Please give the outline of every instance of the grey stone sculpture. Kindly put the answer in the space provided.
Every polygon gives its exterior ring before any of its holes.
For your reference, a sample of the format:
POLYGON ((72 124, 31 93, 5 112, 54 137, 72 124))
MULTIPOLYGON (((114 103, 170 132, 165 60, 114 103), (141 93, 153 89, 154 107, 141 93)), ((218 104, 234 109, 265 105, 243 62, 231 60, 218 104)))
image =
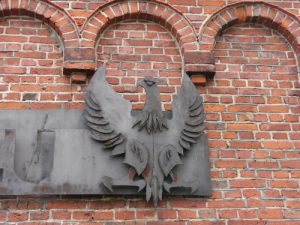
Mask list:
POLYGON ((207 136, 203 131, 204 123, 203 102, 189 78, 184 74, 181 90, 173 104, 173 113, 162 111, 158 86, 159 80, 148 76, 138 84, 146 89, 147 99, 144 109, 140 111, 132 111, 130 102, 123 99, 119 94, 115 93, 105 80, 105 68, 101 68, 95 74, 89 86, 86 98, 86 110, 0 110, 0 195, 138 195, 145 195, 147 200, 152 199, 155 204, 165 195, 204 196, 211 196, 211 190, 207 136))
MULTIPOLYGON (((118 177, 104 176, 102 179, 103 185, 113 193, 114 188, 134 186, 132 187, 137 187, 139 192, 145 189, 146 199, 148 201, 152 198, 155 205, 162 199, 163 191, 170 192, 172 188, 189 188, 191 193, 197 191, 199 187, 199 180, 195 179, 186 180, 182 177, 178 176, 176 170, 179 165, 183 164, 182 158, 184 158, 185 152, 191 150, 195 144, 201 140, 199 136, 203 136, 205 116, 203 106, 203 101, 189 77, 185 74, 183 78, 181 90, 172 104, 173 110, 171 120, 165 117, 162 110, 159 88, 159 79, 151 77, 146 77, 137 84, 144 88, 146 93, 146 102, 143 110, 135 116, 131 115, 132 108, 130 102, 124 99, 111 88, 107 83, 105 77, 105 67, 98 70, 92 79, 85 99, 86 105, 85 115, 86 125, 91 129, 91 137, 95 140, 101 142, 105 148, 111 150, 112 156, 123 155, 124 159, 123 163, 128 165, 128 172, 127 176, 118 177)), ((208 146, 203 146, 206 150, 208 146)))

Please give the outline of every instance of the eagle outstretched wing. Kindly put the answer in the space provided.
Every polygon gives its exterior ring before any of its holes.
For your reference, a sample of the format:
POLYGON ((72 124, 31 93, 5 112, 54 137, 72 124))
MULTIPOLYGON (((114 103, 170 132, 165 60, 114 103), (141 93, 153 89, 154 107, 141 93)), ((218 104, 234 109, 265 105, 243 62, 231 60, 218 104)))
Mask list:
POLYGON ((138 140, 136 140, 136 132, 132 129, 133 119, 131 115, 131 111, 132 107, 130 102, 114 91, 106 81, 105 77, 106 67, 102 67, 96 71, 89 85, 85 99, 86 107, 84 115, 86 125, 91 129, 91 137, 95 140, 101 142, 104 146, 104 148, 112 150, 112 156, 116 155, 125 154, 124 163, 125 163, 133 167, 139 175, 142 173, 146 166, 148 158, 147 148, 138 140))
MULTIPOLYGON (((176 147, 172 150, 172 154, 170 154, 170 150, 165 153, 174 156, 172 157, 164 157, 165 158, 170 158, 169 163, 165 162, 165 166, 163 166, 161 162, 161 167, 168 167, 167 171, 171 171, 175 166, 182 163, 181 160, 174 160, 175 156, 175 150, 180 155, 184 155, 184 150, 190 150, 197 140, 202 134, 205 128, 204 119, 205 121, 205 116, 203 106, 203 100, 197 91, 194 85, 186 73, 185 75, 184 73, 181 89, 172 104, 173 112, 172 118, 169 122, 169 142, 176 147)), ((163 171, 165 168, 162 168, 163 171)), ((163 156, 159 156, 162 158, 163 156)))
POLYGON ((131 103, 127 100, 123 98, 112 89, 106 82, 105 77, 106 68, 102 67, 96 71, 89 85, 85 100, 86 106, 85 112, 84 116, 86 120, 86 125, 91 129, 91 135, 94 140, 102 142, 105 148, 113 149, 112 155, 123 154, 125 151, 126 138, 124 134, 126 134, 132 120, 131 113, 131 103))

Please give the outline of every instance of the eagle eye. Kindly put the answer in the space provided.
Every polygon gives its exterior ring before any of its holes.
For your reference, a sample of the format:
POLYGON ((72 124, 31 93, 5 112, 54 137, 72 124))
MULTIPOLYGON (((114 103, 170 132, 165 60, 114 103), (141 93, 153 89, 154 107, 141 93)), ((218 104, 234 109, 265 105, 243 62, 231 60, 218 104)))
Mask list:
POLYGON ((145 79, 145 83, 149 86, 152 86, 156 83, 154 81, 146 80, 145 79))

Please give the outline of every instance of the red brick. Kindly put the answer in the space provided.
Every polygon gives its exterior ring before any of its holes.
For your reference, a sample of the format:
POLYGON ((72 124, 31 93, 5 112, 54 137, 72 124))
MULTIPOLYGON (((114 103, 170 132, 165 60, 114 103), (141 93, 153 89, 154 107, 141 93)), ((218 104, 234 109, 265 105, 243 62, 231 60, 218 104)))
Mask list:
POLYGON ((198 75, 198 76, 195 75, 191 77, 192 82, 196 85, 199 84, 205 84, 206 82, 206 77, 202 75, 198 75))
POLYGON ((288 160, 286 161, 281 161, 280 164, 282 168, 300 169, 298 168, 300 168, 300 162, 297 160, 288 160))
POLYGON ((260 106, 259 109, 260 112, 271 113, 287 113, 289 109, 288 110, 288 106, 260 106))
POLYGON ((264 225, 267 224, 263 221, 253 220, 230 220, 229 219, 228 224, 233 225, 264 225))
POLYGON ((147 225, 184 225, 185 223, 186 222, 176 221, 154 221, 148 220, 147 223, 147 225))
POLYGON ((237 149, 257 149, 261 147, 261 144, 258 142, 250 141, 252 142, 243 141, 237 142, 233 141, 235 142, 231 142, 231 147, 237 149))
POLYGON ((256 189, 243 189, 243 195, 248 198, 260 198, 261 194, 260 196, 260 191, 256 189))
POLYGON ((11 102, 0 102, 0 109, 17 109, 22 110, 20 109, 25 109, 29 106, 28 105, 27 103, 11 102))
POLYGON ((8 220, 11 222, 24 221, 28 220, 29 214, 28 212, 10 212, 8 220))
POLYGON ((259 161, 261 162, 255 161, 257 162, 250 162, 249 165, 250 168, 277 168, 279 167, 278 162, 273 162, 263 161, 259 161))
POLYGON ((48 201, 46 205, 46 209, 82 209, 86 208, 86 201, 70 200, 51 200, 53 201, 48 201))
POLYGON ((30 212, 30 220, 48 220, 49 218, 49 212, 47 211, 41 211, 39 212, 30 212))
POLYGON ((158 214, 158 218, 161 219, 176 219, 177 217, 177 212, 173 210, 161 210, 163 211, 159 211, 158 214))
POLYGON ((196 211, 188 210, 179 210, 178 213, 178 218, 181 219, 193 219, 197 218, 197 214, 196 211))
POLYGON ((277 208, 279 207, 283 207, 284 205, 284 204, 283 200, 271 200, 255 199, 249 199, 248 202, 248 207, 252 208, 257 207, 277 207, 277 208))
POLYGON ((41 59, 45 59, 46 57, 46 53, 40 52, 20 52, 16 53, 16 56, 22 58, 26 58, 41 59))
POLYGON ((125 202, 121 200, 104 201, 100 201, 101 200, 97 201, 91 201, 90 204, 89 208, 92 209, 110 209, 123 208, 125 206, 125 202))
POLYGON ((287 131, 291 130, 291 128, 289 124, 263 124, 260 126, 261 130, 270 131, 287 131))
POLYGON ((293 147, 291 146, 293 146, 291 142, 287 141, 275 141, 271 142, 264 142, 263 145, 266 149, 289 149, 293 147))
POLYGON ((240 190, 231 190, 233 191, 228 191, 224 193, 224 197, 227 198, 241 198, 242 196, 242 194, 240 190))
POLYGON ((156 215, 156 212, 152 210, 139 210, 136 212, 137 216, 136 215, 137 219, 154 219, 156 215))
POLYGON ((223 112, 225 110, 225 106, 221 105, 212 105, 206 104, 204 105, 205 111, 210 112, 223 112))
POLYGON ((300 218, 299 215, 298 211, 294 210, 296 211, 287 210, 285 211, 284 212, 284 218, 287 219, 299 219, 300 218))
POLYGON ((245 202, 241 200, 223 200, 219 201, 212 201, 208 202, 208 207, 211 208, 238 208, 243 207, 245 206, 245 202))
POLYGON ((87 76, 86 74, 78 73, 73 73, 71 76, 71 82, 74 83, 78 84, 85 83, 87 80, 87 76))
POLYGON ((243 219, 253 219, 257 218, 257 214, 256 210, 252 210, 249 209, 245 210, 239 210, 238 213, 240 218, 243 219))
POLYGON ((257 130, 257 126, 256 124, 252 124, 240 123, 241 124, 236 123, 234 124, 227 124, 227 129, 230 130, 257 130))
POLYGON ((284 196, 285 196, 289 198, 299 198, 300 196, 300 191, 296 190, 282 190, 283 197, 284 196))
POLYGON ((66 220, 70 220, 71 218, 71 212, 65 211, 54 211, 52 210, 51 214, 53 219, 66 220))
MULTIPOLYGON (((153 205, 151 202, 147 202, 143 199, 139 199, 141 200, 137 200, 129 201, 129 208, 145 208, 150 209, 154 206, 153 205)), ((166 208, 167 206, 167 201, 163 200, 161 201, 159 201, 157 207, 160 208, 166 208)))
POLYGON ((266 186, 266 182, 264 180, 252 179, 239 180, 235 179, 237 180, 231 180, 230 182, 230 186, 233 188, 248 188, 252 187, 255 188, 264 187, 266 186))
POLYGON ((277 179, 285 178, 285 179, 289 178, 289 174, 291 174, 287 171, 274 171, 274 178, 279 178, 277 179))
POLYGON ((258 214, 260 214, 257 216, 261 219, 279 219, 283 218, 283 214, 282 210, 278 209, 260 209, 258 214))
POLYGON ((73 212, 72 215, 73 219, 78 220, 92 220, 94 217, 94 213, 89 211, 75 211, 77 212, 73 212))
POLYGON ((224 160, 220 161, 217 161, 216 163, 216 167, 221 168, 246 168, 247 164, 246 165, 246 161, 242 160, 224 160))
POLYGON ((174 208, 201 208, 205 206, 206 204, 206 202, 202 201, 198 201, 187 199, 173 199, 171 200, 170 201, 170 205, 174 208))
POLYGON ((0 222, 5 222, 7 217, 7 213, 5 212, 1 212, 0 215, 0 222))
POLYGON ((270 187, 275 188, 295 188, 299 187, 299 185, 297 181, 289 180, 273 180, 271 181, 270 182, 270 187))
POLYGON ((113 212, 108 211, 104 211, 102 212, 94 212, 93 215, 93 219, 98 220, 112 220, 113 218, 113 212))
POLYGON ((287 206, 288 208, 292 208, 299 209, 300 205, 300 201, 298 200, 289 200, 291 201, 287 201, 287 206))
POLYGON ((10 35, 2 36, 1 34, 0 39, 0 41, 3 42, 25 42, 29 39, 27 37, 19 36, 8 36, 10 35))
POLYGON ((133 220, 135 218, 135 214, 134 211, 119 211, 115 212, 115 218, 118 220, 133 220))
POLYGON ((51 68, 32 68, 31 70, 30 68, 30 73, 33 74, 48 75, 60 75, 61 73, 61 69, 51 68))
POLYGON ((279 190, 275 190, 271 189, 272 190, 265 190, 264 192, 264 196, 274 198, 280 198, 281 196, 280 191, 279 190))
POLYGON ((260 178, 264 178, 271 179, 272 177, 272 172, 271 171, 267 171, 261 170, 263 171, 258 170, 257 173, 259 175, 256 175, 260 178))
POLYGON ((187 5, 191 6, 196 5, 196 1, 194 0, 187 0, 184 2, 183 2, 179 0, 169 0, 170 4, 177 5, 187 5))
POLYGON ((223 219, 224 218, 237 218, 237 210, 220 210, 219 213, 219 218, 223 219))

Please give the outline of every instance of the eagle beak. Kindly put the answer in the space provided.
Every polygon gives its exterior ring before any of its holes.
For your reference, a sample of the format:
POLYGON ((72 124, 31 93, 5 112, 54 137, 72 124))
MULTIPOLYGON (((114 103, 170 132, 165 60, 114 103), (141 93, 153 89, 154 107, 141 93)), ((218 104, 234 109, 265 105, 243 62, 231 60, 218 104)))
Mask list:
POLYGON ((159 85, 163 84, 162 80, 161 80, 157 78, 155 78, 154 81, 159 85))
POLYGON ((144 87, 144 81, 142 80, 140 80, 137 84, 138 87, 144 87))

